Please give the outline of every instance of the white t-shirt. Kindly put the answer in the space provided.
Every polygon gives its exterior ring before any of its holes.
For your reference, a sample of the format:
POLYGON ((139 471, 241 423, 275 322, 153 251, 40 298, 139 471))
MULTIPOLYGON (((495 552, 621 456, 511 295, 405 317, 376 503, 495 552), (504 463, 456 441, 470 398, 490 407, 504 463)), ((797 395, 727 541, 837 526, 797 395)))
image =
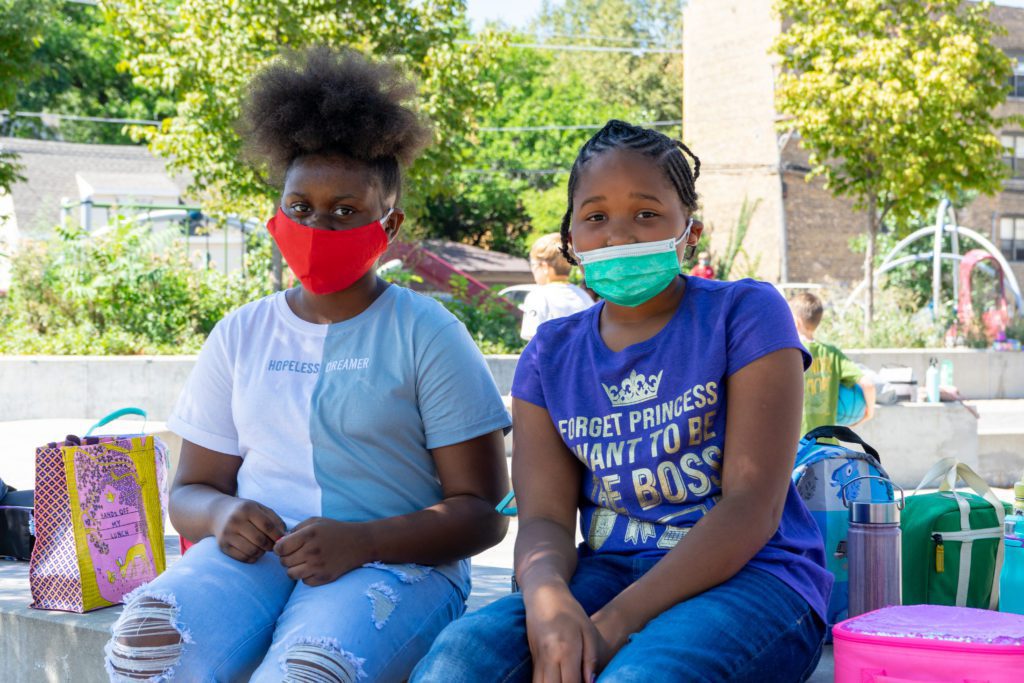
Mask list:
MULTIPOLYGON (((169 428, 185 439, 212 450, 241 457, 237 495, 270 506, 290 527, 314 515, 345 521, 365 521, 410 513, 438 503, 443 496, 430 449, 458 443, 510 425, 510 420, 486 363, 462 323, 434 300, 392 284, 360 316, 327 326, 303 321, 290 309, 283 291, 242 307, 219 322, 208 339, 168 422, 169 428)), ((453 580, 463 573, 451 566, 453 580)))
POLYGON ((583 289, 573 284, 562 282, 553 282, 535 289, 528 294, 523 305, 523 318, 521 332, 523 338, 529 340, 535 335, 540 324, 552 319, 564 317, 588 308, 595 303, 583 289))

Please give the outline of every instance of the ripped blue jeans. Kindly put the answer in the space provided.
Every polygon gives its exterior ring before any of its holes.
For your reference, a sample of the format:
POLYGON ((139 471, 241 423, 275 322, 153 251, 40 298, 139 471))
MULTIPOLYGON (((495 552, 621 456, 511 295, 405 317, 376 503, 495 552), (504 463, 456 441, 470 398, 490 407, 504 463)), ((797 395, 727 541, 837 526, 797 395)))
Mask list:
POLYGON ((106 665, 111 681, 239 681, 250 675, 253 682, 339 682, 404 680, 427 650, 438 633, 463 613, 469 586, 458 586, 441 572, 418 565, 367 565, 346 574, 331 584, 314 588, 288 578, 276 555, 269 553, 252 565, 233 560, 220 551, 214 539, 208 537, 190 549, 185 556, 157 579, 128 596, 124 612, 112 628, 114 636, 106 647, 106 665), (122 642, 133 636, 167 641, 170 633, 177 642, 130 648, 122 642))

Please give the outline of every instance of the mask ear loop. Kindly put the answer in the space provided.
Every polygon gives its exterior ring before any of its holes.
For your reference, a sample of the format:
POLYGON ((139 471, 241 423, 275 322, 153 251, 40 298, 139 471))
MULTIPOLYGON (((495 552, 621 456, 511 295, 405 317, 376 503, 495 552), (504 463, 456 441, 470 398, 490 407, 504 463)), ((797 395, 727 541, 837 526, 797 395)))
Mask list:
MULTIPOLYGON (((691 245, 687 244, 684 249, 684 261, 690 260, 693 258, 697 245, 691 245)), ((687 241, 691 233, 692 227, 694 220, 692 214, 689 219, 683 235, 680 239, 680 241, 687 241)))
POLYGON ((381 225, 382 229, 385 233, 386 238, 389 245, 393 242, 394 237, 397 236, 397 232, 395 235, 389 235, 386 227, 385 226, 385 221, 387 221, 394 212, 394 207, 388 209, 388 210, 385 214, 379 221, 381 225))

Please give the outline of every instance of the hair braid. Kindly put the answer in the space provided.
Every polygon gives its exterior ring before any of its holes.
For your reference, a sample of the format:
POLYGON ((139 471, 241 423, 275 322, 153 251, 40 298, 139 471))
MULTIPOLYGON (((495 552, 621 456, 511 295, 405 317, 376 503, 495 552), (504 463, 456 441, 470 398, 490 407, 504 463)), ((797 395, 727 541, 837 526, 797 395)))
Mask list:
POLYGON ((571 170, 568 185, 567 208, 562 220, 560 231, 562 244, 561 252, 572 265, 578 263, 569 249, 569 235, 572 217, 573 199, 581 170, 595 155, 614 149, 627 149, 655 159, 678 194, 683 204, 692 212, 697 211, 698 201, 695 184, 700 172, 700 160, 686 145, 657 131, 640 127, 618 120, 610 120, 605 126, 591 137, 581 148, 571 170), (686 155, 693 160, 692 171, 686 155))

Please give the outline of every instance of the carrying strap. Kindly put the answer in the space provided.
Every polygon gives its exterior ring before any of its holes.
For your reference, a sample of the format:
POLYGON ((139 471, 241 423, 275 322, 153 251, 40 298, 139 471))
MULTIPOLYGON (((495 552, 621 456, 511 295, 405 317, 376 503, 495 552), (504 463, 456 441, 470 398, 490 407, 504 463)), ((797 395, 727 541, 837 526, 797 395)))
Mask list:
POLYGON ((815 442, 819 439, 826 438, 833 438, 846 443, 851 443, 860 445, 866 453, 874 457, 876 461, 881 462, 880 457, 878 452, 851 429, 849 427, 838 425, 825 425, 816 428, 806 434, 801 441, 815 442))
POLYGON ((510 490, 508 494, 495 506, 495 510, 500 513, 507 516, 517 516, 517 506, 512 504, 515 498, 515 494, 514 490, 510 490))
POLYGON ((797 459, 792 476, 792 482, 797 483, 806 469, 815 463, 837 457, 849 459, 861 460, 876 468, 885 479, 891 479, 881 463, 879 453, 851 429, 845 426, 833 425, 826 425, 814 429, 806 434, 800 441, 797 459), (825 438, 835 438, 841 441, 860 445, 864 449, 863 453, 847 449, 841 454, 830 453, 820 449, 816 449, 807 457, 801 458, 801 454, 806 447, 814 445, 826 447, 840 448, 832 444, 818 444, 816 440, 825 438))
POLYGON ((146 411, 139 408, 131 407, 127 407, 112 412, 100 420, 89 428, 85 435, 87 437, 91 435, 93 431, 121 417, 128 415, 137 415, 143 417, 143 427, 141 431, 145 432, 145 425, 148 418, 146 411))
MULTIPOLYGON (((939 491, 952 493, 961 512, 961 530, 966 526, 970 530, 969 517, 969 505, 958 493, 956 489, 957 480, 961 480, 994 508, 999 529, 1003 528, 1005 517, 1005 511, 1001 502, 986 482, 969 466, 951 457, 946 457, 937 462, 929 469, 911 495, 916 495, 921 489, 937 480, 941 480, 939 491)), ((968 542, 961 550, 960 584, 957 591, 957 605, 962 606, 966 605, 966 595, 968 578, 964 578, 964 569, 969 576, 972 546, 968 542)), ((989 609, 997 610, 999 595, 999 579, 1004 559, 1003 543, 998 543, 989 609)))

